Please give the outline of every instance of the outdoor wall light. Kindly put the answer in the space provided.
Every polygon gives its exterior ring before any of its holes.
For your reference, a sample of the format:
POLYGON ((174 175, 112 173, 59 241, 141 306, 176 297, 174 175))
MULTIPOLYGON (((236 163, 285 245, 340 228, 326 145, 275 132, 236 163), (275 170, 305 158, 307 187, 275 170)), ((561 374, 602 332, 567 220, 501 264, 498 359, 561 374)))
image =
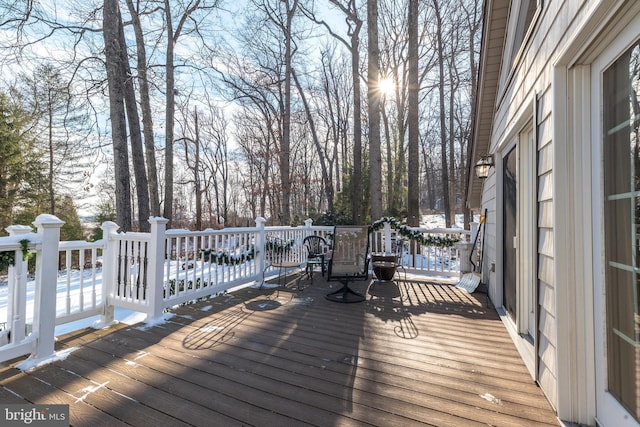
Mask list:
POLYGON ((479 161, 475 164, 474 168, 476 175, 479 179, 485 179, 488 177, 490 168, 494 165, 493 156, 488 155, 480 158, 479 161))

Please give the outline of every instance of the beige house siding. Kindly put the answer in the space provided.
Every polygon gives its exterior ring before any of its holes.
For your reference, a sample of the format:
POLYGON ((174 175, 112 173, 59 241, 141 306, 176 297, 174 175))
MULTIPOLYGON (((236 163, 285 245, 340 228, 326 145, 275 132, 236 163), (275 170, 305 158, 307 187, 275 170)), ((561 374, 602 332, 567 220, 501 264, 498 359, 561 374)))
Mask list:
MULTIPOLYGON (((537 209, 538 213, 536 234, 537 240, 537 273, 536 282, 538 297, 537 381, 553 406, 558 406, 558 364, 557 358, 558 332, 556 298, 556 282, 554 200, 553 116, 552 65, 554 57, 568 38, 571 23, 582 7, 582 3, 577 2, 545 2, 535 25, 535 29, 522 53, 517 68, 508 73, 508 65, 503 63, 501 82, 498 90, 497 109, 494 116, 493 131, 490 144, 491 152, 496 154, 496 163, 501 162, 501 156, 506 153, 526 122, 533 121, 535 127, 537 150, 537 209), (535 102, 534 118, 530 107, 535 102)), ((495 222, 499 214, 499 195, 496 191, 496 182, 501 181, 494 177, 492 181, 486 183, 482 206, 488 207, 495 222)), ((493 243, 486 249, 490 260, 499 259, 500 243, 493 243)), ((494 228, 492 234, 488 236, 488 242, 494 242, 500 235, 494 228)), ((494 295, 501 295, 501 284, 493 283, 494 295)), ((499 307, 503 301, 493 300, 499 307)), ((496 275, 492 273, 492 280, 496 281, 496 275)))
POLYGON ((537 279, 538 301, 538 337, 537 354, 539 358, 538 365, 538 381, 543 391, 553 406, 557 408, 557 331, 555 295, 554 248, 553 193, 553 163, 552 140, 551 104, 548 100, 550 91, 546 89, 541 95, 538 101, 537 134, 537 146, 538 164, 537 168, 538 180, 537 192, 538 226, 538 266, 537 279))
MULTIPOLYGON (((535 364, 526 364, 562 420, 595 426, 597 417, 606 417, 609 425, 636 425, 635 421, 606 397, 605 359, 601 270, 602 254, 599 250, 601 221, 598 181, 600 176, 598 167, 600 137, 593 126, 599 122, 598 107, 597 73, 607 65, 608 58, 625 49, 624 44, 640 36, 637 23, 640 18, 640 0, 601 0, 539 1, 542 7, 515 68, 503 62, 499 73, 493 65, 497 59, 493 56, 481 71, 482 91, 478 117, 492 117, 491 123, 476 124, 474 139, 474 158, 488 151, 496 157, 493 173, 483 184, 482 209, 488 208, 483 280, 489 280, 490 297, 497 307, 502 307, 502 211, 502 159, 519 140, 519 136, 532 122, 536 145, 535 174, 522 173, 526 181, 523 188, 534 188, 536 215, 534 237, 523 244, 535 243, 536 255, 535 288, 537 292, 536 335, 535 353, 520 334, 511 335, 525 360, 535 354, 535 364), (489 272, 492 263, 496 263, 496 272, 489 272), (490 135, 485 131, 490 124, 490 135)), ((488 26, 482 39, 498 40, 503 36, 502 59, 510 61, 511 25, 495 18, 491 11, 503 12, 508 5, 522 3, 515 0, 486 0, 488 26)), ((520 316, 516 322, 503 315, 506 326, 522 334, 522 324, 531 325, 520 316)), ((526 289, 532 279, 521 278, 518 286, 526 289)), ((498 46, 497 41, 484 54, 483 59, 498 46)))
MULTIPOLYGON (((495 285, 496 282, 495 273, 490 266, 495 265, 496 244, 497 240, 496 235, 496 190, 495 186, 497 178, 493 175, 486 179, 484 183, 484 190, 482 194, 482 204, 487 210, 487 214, 485 219, 484 242, 484 253, 482 269, 482 283, 488 283, 490 287, 495 285)), ((489 294, 495 296, 495 289, 490 289, 489 294)), ((498 302, 493 299, 493 304, 498 306, 498 302)))

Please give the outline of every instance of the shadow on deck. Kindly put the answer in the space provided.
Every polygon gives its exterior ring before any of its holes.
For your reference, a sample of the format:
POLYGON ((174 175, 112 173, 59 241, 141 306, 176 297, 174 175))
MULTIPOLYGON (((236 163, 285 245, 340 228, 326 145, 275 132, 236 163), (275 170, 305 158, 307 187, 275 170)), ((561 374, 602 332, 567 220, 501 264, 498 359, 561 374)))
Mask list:
POLYGON ((173 316, 165 323, 153 327, 119 325, 103 330, 86 329, 58 338, 57 350, 71 350, 67 358, 27 372, 18 371, 11 363, 0 368, 0 402, 9 403, 69 404, 72 426, 177 426, 181 425, 216 426, 289 426, 306 425, 329 426, 347 425, 410 426, 418 425, 463 426, 479 425, 518 426, 559 425, 554 413, 526 369, 499 318, 483 294, 469 294, 449 284, 413 279, 368 287, 369 283, 355 282, 352 287, 367 294, 365 303, 341 304, 328 301, 323 296, 340 284, 325 282, 317 273, 314 282, 302 281, 302 291, 286 288, 260 289, 250 288, 172 310, 173 316))

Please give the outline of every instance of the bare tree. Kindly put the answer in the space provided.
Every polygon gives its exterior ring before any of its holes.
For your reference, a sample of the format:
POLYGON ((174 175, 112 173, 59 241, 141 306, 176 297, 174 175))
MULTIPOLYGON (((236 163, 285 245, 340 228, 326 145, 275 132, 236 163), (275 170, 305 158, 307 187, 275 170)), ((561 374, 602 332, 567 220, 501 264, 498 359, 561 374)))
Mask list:
POLYGON ((126 67, 122 63, 126 48, 121 45, 120 33, 122 24, 120 12, 117 0, 104 0, 103 15, 103 34, 105 46, 105 55, 106 67, 109 90, 109 103, 114 156, 114 162, 116 202, 116 214, 117 222, 123 231, 130 231, 132 226, 130 192, 130 181, 124 94, 124 82, 127 78, 121 74, 126 67))
POLYGON ((442 34, 444 30, 443 20, 438 0, 433 0, 434 9, 436 21, 436 37, 437 42, 436 46, 438 58, 438 81, 439 101, 440 115, 439 113, 440 132, 441 154, 441 169, 443 192, 443 207, 445 218, 446 226, 449 227, 453 224, 453 212, 451 206, 449 186, 450 186, 449 177, 449 169, 447 156, 448 148, 448 141, 446 120, 447 106, 445 94, 445 73, 444 66, 446 62, 444 41, 442 34))
MULTIPOLYGON (((469 183, 468 174, 471 170, 469 162, 472 160, 472 134, 471 130, 472 120, 476 117, 475 108, 475 102, 477 87, 477 83, 478 65, 477 60, 479 53, 479 42, 482 12, 480 5, 476 2, 462 2, 462 11, 464 12, 465 26, 468 32, 468 37, 466 47, 468 55, 469 67, 468 73, 470 81, 467 86, 469 89, 470 109, 465 116, 468 124, 461 140, 465 142, 461 147, 462 158, 461 165, 463 192, 462 200, 467 201, 469 192, 469 183)), ((466 205, 463 207, 465 228, 469 228, 471 220, 471 209, 466 205)))
POLYGON ((151 105, 147 66, 146 43, 140 18, 141 10, 139 1, 135 6, 133 0, 126 0, 130 15, 136 42, 136 54, 137 64, 136 68, 140 94, 140 102, 142 118, 147 175, 150 209, 151 215, 156 216, 160 216, 160 203, 158 183, 158 176, 155 153, 153 122, 153 116, 151 105))
MULTIPOLYGON (((349 71, 351 58, 348 65, 333 47, 323 49, 321 58, 322 63, 320 83, 324 97, 313 98, 317 101, 317 113, 324 123, 325 131, 325 159, 334 166, 328 170, 331 181, 335 183, 335 191, 340 193, 344 185, 343 181, 347 172, 351 175, 348 179, 352 180, 353 173, 351 165, 355 162, 349 143, 350 139, 349 131, 350 115, 351 96, 352 90, 349 82, 353 75, 349 71)), ((350 199, 354 198, 355 194, 352 190, 349 195, 350 199)), ((353 136, 353 146, 355 146, 355 139, 362 140, 353 136)), ((352 211, 355 203, 351 200, 352 211)), ((330 208, 328 212, 333 212, 330 208)))
POLYGON ((133 80, 130 78, 131 74, 126 47, 126 41, 124 33, 123 25, 121 24, 118 29, 120 44, 123 48, 120 52, 122 56, 121 60, 118 64, 124 69, 120 70, 120 74, 124 80, 124 89, 125 108, 129 130, 129 134, 137 200, 138 216, 138 227, 140 231, 149 231, 150 227, 148 220, 150 216, 149 197, 149 189, 145 165, 142 137, 133 80))
MULTIPOLYGON (((184 3, 164 0, 164 14, 166 37, 166 57, 165 70, 166 74, 165 101, 165 182, 164 203, 163 216, 171 221, 172 216, 174 197, 173 193, 174 171, 174 136, 175 121, 174 123, 176 90, 175 77, 175 47, 179 39, 187 29, 186 25, 189 21, 195 28, 199 28, 199 22, 193 17, 198 10, 208 10, 217 7, 217 1, 215 0, 210 4, 205 5, 206 0, 190 0, 184 3), (178 19, 174 26, 174 9, 178 10, 178 19)), ((197 33, 197 29, 188 33, 197 33)))
POLYGON ((294 70, 292 70, 292 75, 302 101, 310 128, 313 143, 316 149, 316 153, 318 157, 319 163, 321 170, 323 186, 327 199, 329 213, 334 211, 333 202, 334 194, 333 185, 330 179, 330 170, 327 166, 326 157, 317 133, 315 123, 311 109, 305 95, 304 91, 294 70))
POLYGON ((215 107, 208 98, 208 110, 202 130, 203 155, 202 162, 205 185, 205 193, 207 197, 210 222, 225 224, 229 216, 230 197, 234 192, 231 186, 230 175, 231 162, 230 164, 228 123, 222 109, 215 107))
POLYGON ((279 3, 283 10, 278 10, 272 7, 268 2, 264 2, 265 10, 268 12, 267 17, 272 22, 281 30, 284 40, 284 50, 283 55, 284 66, 282 103, 280 105, 280 111, 282 119, 282 137, 279 155, 280 155, 280 172, 282 196, 281 204, 280 221, 283 224, 289 224, 291 217, 290 201, 291 191, 290 161, 291 151, 291 91, 292 69, 292 61, 295 50, 293 38, 293 20, 295 16, 298 5, 298 0, 284 0, 279 3))
MULTIPOLYGON (((359 16, 358 8, 355 0, 328 0, 331 4, 337 7, 345 16, 348 40, 343 37, 326 21, 317 19, 315 15, 306 8, 302 9, 305 15, 313 21, 322 25, 329 33, 333 37, 346 47, 351 57, 351 81, 353 88, 353 164, 350 182, 351 186, 351 198, 352 222, 357 223, 362 222, 363 202, 362 175, 363 166, 362 157, 362 110, 360 62, 360 32, 364 22, 359 16)), ((343 159, 347 159, 346 153, 343 153, 343 159)), ((339 175, 338 170, 335 175, 339 175)))
POLYGON ((367 94, 369 127, 370 186, 370 192, 371 218, 376 219, 380 218, 383 212, 382 207, 382 187, 381 183, 382 169, 382 162, 380 146, 380 95, 378 86, 380 77, 379 68, 378 27, 378 13, 377 0, 367 0, 368 47, 368 67, 367 86, 368 90, 367 94))
POLYGON ((407 214, 408 224, 412 226, 418 226, 420 221, 419 186, 419 100, 418 29, 418 12, 419 14, 418 0, 409 0, 408 15, 408 129, 408 208, 407 214))

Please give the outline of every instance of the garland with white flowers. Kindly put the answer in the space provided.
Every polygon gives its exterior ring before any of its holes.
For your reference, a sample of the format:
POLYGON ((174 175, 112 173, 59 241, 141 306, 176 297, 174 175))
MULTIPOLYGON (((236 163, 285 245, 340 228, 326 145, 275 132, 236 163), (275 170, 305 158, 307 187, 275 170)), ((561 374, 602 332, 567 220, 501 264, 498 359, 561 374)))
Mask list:
POLYGON ((452 246, 461 239, 454 237, 426 235, 417 230, 413 230, 408 226, 399 222, 395 217, 383 217, 373 223, 369 227, 369 232, 374 232, 383 228, 385 223, 387 223, 402 236, 415 241, 422 245, 429 246, 434 246, 443 248, 452 246))

